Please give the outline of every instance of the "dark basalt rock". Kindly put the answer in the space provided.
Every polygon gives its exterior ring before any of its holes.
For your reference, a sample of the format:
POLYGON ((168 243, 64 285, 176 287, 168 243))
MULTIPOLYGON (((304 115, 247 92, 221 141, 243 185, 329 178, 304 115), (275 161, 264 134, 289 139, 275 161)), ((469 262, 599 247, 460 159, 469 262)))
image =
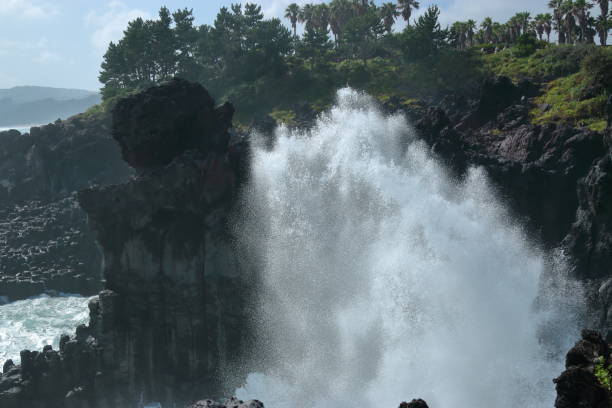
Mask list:
POLYGON ((565 244, 576 263, 579 271, 584 271, 581 277, 586 278, 610 278, 612 263, 612 151, 596 163, 590 170, 588 174, 578 185, 578 194, 579 206, 576 220, 565 240, 565 244))
POLYGON ((110 136, 110 127, 105 119, 80 115, 67 120, 31 129, 29 134, 21 134, 16 131, 0 132, 0 295, 15 300, 51 291, 60 291, 93 295, 101 289, 100 275, 101 258, 95 244, 93 235, 87 226, 87 218, 76 201, 75 191, 91 186, 115 183, 125 180, 131 173, 128 166, 121 161, 119 149, 110 136))
POLYGON ((611 393, 603 387, 595 375, 594 371, 596 363, 603 363, 605 367, 609 367, 611 362, 609 349, 599 333, 589 330, 583 330, 581 339, 568 353, 566 359, 566 370, 553 382, 556 384, 557 396, 555 403, 555 408, 574 408, 578 407, 591 408, 609 408, 611 393))
MULTIPOLYGON (((185 81, 175 80, 121 103, 114 116, 124 123, 114 127, 116 137, 122 140, 128 159, 137 158, 136 165, 153 165, 124 184, 89 188, 80 192, 78 198, 89 219, 103 253, 105 288, 90 304, 90 323, 77 328, 74 336, 61 337, 59 351, 22 352, 21 366, 11 367, 0 378, 0 406, 10 408, 30 405, 45 408, 77 408, 134 406, 140 401, 159 401, 168 406, 185 404, 203 395, 220 396, 226 393, 225 385, 233 390, 243 378, 237 364, 250 341, 247 320, 247 296, 243 295, 252 279, 241 265, 227 223, 249 158, 241 143, 228 143, 227 127, 232 105, 206 111, 212 123, 202 122, 202 117, 185 115, 184 96, 195 107, 212 106, 212 101, 203 88, 185 81), (173 157, 143 154, 166 146, 159 135, 169 136, 190 131, 188 139, 177 138, 173 157), (158 133, 148 119, 176 118, 174 129, 165 123, 158 133), (231 372, 237 384, 226 380, 231 372)), ((257 406, 232 404, 227 407, 257 406)))
POLYGON ((120 146, 124 160, 135 168, 149 167, 166 165, 182 152, 192 149, 200 149, 208 151, 226 151, 229 139, 228 130, 231 125, 234 110, 230 103, 215 109, 213 99, 202 86, 177 78, 163 85, 152 87, 145 91, 126 98, 120 101, 113 110, 113 136, 120 146), (168 101, 172 101, 172 105, 168 106, 168 101))
POLYGON ((264 408, 264 404, 261 402, 256 400, 246 401, 239 400, 235 398, 232 398, 223 403, 219 403, 212 400, 205 400, 199 401, 189 406, 188 408, 264 408))
POLYGON ((520 90, 515 86, 510 78, 504 76, 500 76, 495 78, 486 80, 482 86, 480 99, 478 105, 477 112, 484 117, 493 118, 496 114, 509 106, 520 98, 520 90))
POLYGON ((484 82, 480 99, 472 103, 449 97, 444 98, 437 107, 429 108, 416 124, 416 128, 435 153, 460 176, 471 164, 485 167, 498 188, 501 195, 516 215, 525 220, 532 234, 543 242, 549 249, 559 246, 575 221, 579 202, 577 191, 579 181, 587 175, 594 164, 606 154, 603 135, 586 129, 560 125, 539 126, 530 124, 528 111, 532 108, 529 97, 537 93, 537 86, 529 81, 515 85, 507 78, 500 77, 484 82))
POLYGON ((486 170, 502 201, 508 205, 511 216, 522 222, 535 242, 540 242, 545 249, 561 249, 567 254, 572 276, 580 280, 587 294, 588 308, 595 316, 589 323, 606 333, 606 339, 612 340, 612 206, 612 127, 602 133, 583 128, 560 124, 535 125, 530 122, 529 112, 536 107, 530 98, 538 93, 537 84, 526 82, 515 85, 506 78, 497 78, 485 82, 479 100, 465 102, 459 97, 447 96, 436 106, 421 110, 421 117, 416 124, 416 128, 435 154, 451 168, 457 177, 462 177, 469 166, 481 166, 486 170))
POLYGON ((429 408, 427 404, 424 400, 420 399, 415 399, 410 402, 402 402, 399 407, 400 408, 429 408))

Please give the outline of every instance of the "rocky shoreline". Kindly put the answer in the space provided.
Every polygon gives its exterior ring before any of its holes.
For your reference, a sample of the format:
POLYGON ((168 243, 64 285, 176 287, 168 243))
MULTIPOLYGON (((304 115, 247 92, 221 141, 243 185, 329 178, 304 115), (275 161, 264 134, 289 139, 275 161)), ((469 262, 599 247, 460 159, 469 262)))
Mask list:
MULTIPOLYGON (((68 166, 46 178, 33 176, 45 159, 30 160, 24 169, 16 163, 0 167, 0 174, 30 174, 31 182, 2 190, 6 213, 0 212, 8 226, 30 231, 25 238, 48 243, 32 256, 32 268, 48 269, 45 262, 55 259, 63 265, 87 266, 87 271, 103 266, 103 290, 90 304, 90 323, 76 328, 75 336, 63 336, 58 350, 22 351, 20 367, 7 362, 0 377, 0 405, 6 407, 105 408, 137 405, 139 401, 188 404, 203 396, 220 396, 232 391, 223 374, 231 372, 235 379, 244 375, 239 364, 252 341, 247 324, 255 272, 242 265, 228 223, 248 167, 248 146, 242 140, 231 140, 230 129, 233 109, 229 104, 218 107, 202 86, 178 79, 122 100, 113 111, 112 135, 121 148, 121 155, 133 170, 117 162, 120 152, 103 136, 91 146, 93 152, 104 145, 110 169, 101 170, 98 162, 91 169, 71 169, 68 166), (93 240, 85 228, 85 213, 103 256, 92 257, 93 240), (65 237, 58 249, 50 244, 54 236, 65 237), (60 254, 72 254, 73 260, 62 262, 60 254), (82 251, 72 251, 77 241, 84 246, 82 251), (41 226, 41 220, 53 220, 41 226)), ((484 84, 479 100, 448 96, 435 104, 407 105, 400 100, 391 100, 383 107, 391 112, 402 111, 414 119, 420 137, 460 176, 471 165, 484 166, 515 216, 522 218, 533 236, 548 248, 564 247, 575 261, 572 275, 585 283, 592 309, 599 312, 591 326, 603 331, 605 340, 610 340, 607 330, 612 327, 612 279, 608 273, 612 255, 612 144, 610 131, 606 134, 560 125, 537 126, 529 123, 530 99, 538 93, 538 85, 526 82, 514 86, 508 78, 498 78, 484 84)), ((603 407, 609 391, 603 392, 584 371, 593 372, 602 355, 608 365, 609 351, 598 333, 584 332, 580 349, 596 350, 577 363, 568 356, 568 373, 557 378, 557 407, 603 407)), ((2 271, 0 289, 14 297, 27 297, 29 288, 48 289, 55 278, 62 288, 71 284, 55 276, 39 281, 35 271, 23 276, 2 271), (26 290, 4 283, 5 276, 16 276, 7 280, 26 282, 26 290)), ((20 136, 1 141, 6 157, 27 154, 35 158, 42 142, 34 134, 15 151, 9 149, 20 136)), ((202 400, 192 407, 257 407, 262 403, 231 400, 224 405, 202 400)), ((402 404, 401 407, 427 408, 422 399, 402 404)), ((68 274, 66 279, 81 282, 86 280, 79 273, 68 274)), ((21 254, 8 247, 1 250, 18 259, 21 254)), ((54 136, 59 144, 69 122, 54 136)), ((102 135, 110 133, 108 124, 96 130, 102 135)), ((82 137, 91 137, 90 130, 80 130, 82 137)), ((13 236, 2 241, 18 242, 13 236)))
POLYGON ((77 202, 76 192, 89 186, 113 184, 126 180, 131 173, 130 168, 121 161, 116 143, 111 139, 109 121, 79 115, 69 120, 61 121, 44 126, 31 128, 30 132, 22 135, 17 131, 0 131, 0 296, 14 301, 45 293, 67 292, 93 296, 102 288, 100 272, 102 258, 95 242, 95 237, 88 226, 86 215, 77 202))

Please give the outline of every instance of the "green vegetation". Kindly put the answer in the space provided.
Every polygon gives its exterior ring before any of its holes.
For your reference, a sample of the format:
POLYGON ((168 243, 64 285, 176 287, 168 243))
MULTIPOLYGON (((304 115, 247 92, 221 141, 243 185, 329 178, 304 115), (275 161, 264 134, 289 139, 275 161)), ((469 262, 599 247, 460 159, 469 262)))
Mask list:
POLYGON ((612 50, 600 48, 592 50, 583 60, 579 71, 546 84, 543 95, 535 99, 535 103, 540 106, 532 110, 531 114, 533 122, 539 124, 554 122, 562 122, 588 127, 596 131, 602 131, 606 128, 605 109, 608 96, 612 91, 612 50))
MULTIPOLYGON (((333 0, 326 3, 287 6, 285 17, 289 23, 286 27, 279 19, 265 19, 260 6, 251 3, 231 5, 220 10, 213 24, 196 26, 191 9, 183 9, 172 12, 163 6, 156 20, 137 19, 129 23, 121 40, 110 44, 103 61, 100 77, 104 104, 90 113, 108 112, 116 99, 129 93, 178 76, 203 84, 218 101, 231 100, 237 107, 237 121, 247 124, 254 116, 270 114, 283 123, 293 123, 297 107, 307 104, 316 109, 331 104, 336 89, 347 85, 367 91, 380 99, 398 96, 405 100, 440 96, 452 92, 473 96, 484 76, 494 73, 507 75, 516 80, 527 77, 546 82, 578 73, 586 57, 594 53, 598 22, 590 16, 591 3, 580 0, 550 1, 554 14, 541 14, 532 18, 529 12, 518 13, 503 25, 487 17, 480 25, 472 20, 456 23, 447 28, 440 26, 438 6, 430 6, 418 19, 412 19, 413 12, 421 6, 417 0, 400 0, 377 5, 367 0, 333 0), (392 31, 397 18, 405 19, 407 26, 401 33, 392 31), (555 46, 549 43, 552 30, 557 30, 562 45, 555 46), (304 34, 298 36, 300 25, 304 34)), ((542 123, 557 117, 594 125, 602 96, 610 91, 606 88, 576 107, 558 95, 567 87, 588 86, 584 69, 579 80, 573 77, 549 84, 546 102, 555 107, 541 116, 534 115, 534 120, 542 123)), ((600 4, 604 21, 608 25, 607 1, 600 4)), ((603 45, 607 40, 607 28, 598 37, 603 45)))
POLYGON ((599 357, 599 358, 595 367, 594 373, 601 385, 609 391, 612 391, 612 366, 606 366, 604 357, 599 357))
POLYGON ((487 68, 496 74, 508 76, 514 80, 518 80, 527 78, 542 81, 549 81, 564 76, 570 75, 579 71, 583 60, 588 56, 596 52, 598 47, 591 45, 578 45, 574 46, 566 45, 544 45, 540 43, 539 48, 529 55, 525 56, 519 56, 515 48, 509 48, 495 54, 486 55, 484 58, 487 68))

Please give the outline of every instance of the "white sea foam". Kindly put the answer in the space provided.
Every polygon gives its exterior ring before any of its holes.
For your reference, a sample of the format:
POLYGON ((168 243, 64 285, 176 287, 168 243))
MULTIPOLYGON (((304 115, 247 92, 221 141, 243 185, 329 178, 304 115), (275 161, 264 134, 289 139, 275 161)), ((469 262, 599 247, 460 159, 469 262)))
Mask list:
POLYGON ((247 257, 264 271, 257 318, 259 344, 257 366, 267 366, 265 373, 253 373, 237 394, 242 399, 260 398, 269 408, 310 407, 395 407, 403 400, 422 397, 433 407, 522 408, 553 406, 554 396, 553 378, 562 371, 561 352, 574 340, 580 292, 561 277, 563 270, 546 261, 549 257, 535 249, 497 200, 482 169, 471 169, 464 181, 453 180, 417 139, 404 117, 381 115, 370 98, 347 88, 339 92, 337 105, 308 133, 278 129, 275 149, 254 148, 251 186, 245 198, 245 211, 239 227, 247 257), (542 338, 557 339, 557 345, 542 342, 542 338))
POLYGON ((0 306, 0 366, 8 359, 12 359, 17 365, 20 361, 19 356, 21 350, 26 349, 39 352, 43 346, 50 344, 57 350, 61 333, 74 334, 75 328, 80 324, 87 323, 89 318, 88 303, 90 298, 71 296, 51 297, 44 295, 36 298, 17 301, 0 306))

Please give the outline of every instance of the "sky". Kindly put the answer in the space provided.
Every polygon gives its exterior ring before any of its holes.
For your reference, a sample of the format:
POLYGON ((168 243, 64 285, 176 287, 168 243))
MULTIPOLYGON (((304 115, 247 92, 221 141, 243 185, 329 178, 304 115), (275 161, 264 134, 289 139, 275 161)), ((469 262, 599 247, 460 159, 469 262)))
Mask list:
MULTIPOLYGON (((156 17, 159 8, 164 5, 173 10, 186 7, 193 9, 197 24, 211 24, 221 7, 241 0, 0 0, 0 88, 9 88, 14 86, 31 85, 98 90, 100 85, 97 79, 103 55, 110 41, 120 39, 127 22, 137 17, 150 18, 156 17)), ((472 19, 479 20, 487 16, 503 22, 519 11, 530 11, 533 15, 547 10, 547 0, 421 0, 421 10, 414 15, 418 16, 429 4, 437 4, 442 10, 441 21, 444 25, 460 20, 472 19)), ((286 5, 290 3, 324 2, 324 0, 255 0, 251 2, 260 4, 267 17, 282 17, 286 5)))

